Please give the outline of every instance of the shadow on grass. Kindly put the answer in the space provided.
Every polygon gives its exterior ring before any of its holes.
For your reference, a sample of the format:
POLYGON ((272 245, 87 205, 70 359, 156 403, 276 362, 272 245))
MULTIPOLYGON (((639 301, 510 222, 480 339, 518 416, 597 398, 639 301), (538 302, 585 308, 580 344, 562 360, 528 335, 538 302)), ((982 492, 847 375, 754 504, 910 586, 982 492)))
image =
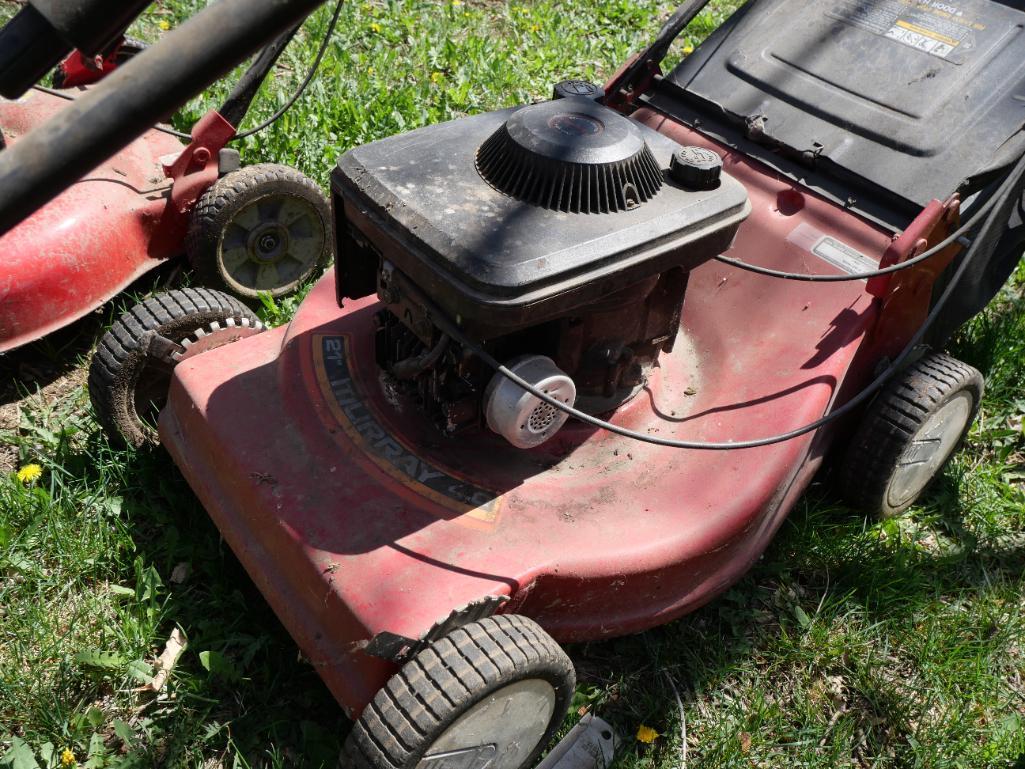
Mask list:
POLYGON ((37 388, 45 388, 75 370, 88 353, 103 330, 103 316, 93 313, 67 327, 54 332, 44 339, 0 356, 0 407, 17 402, 37 388))
POLYGON ((163 580, 163 636, 179 625, 188 638, 188 647, 175 670, 175 702, 155 703, 148 713, 147 740, 133 751, 143 766, 172 766, 200 764, 212 754, 233 753, 246 757, 241 766, 334 766, 350 724, 312 667, 306 662, 177 471, 169 472, 170 459, 158 449, 131 454, 123 471, 133 485, 126 493, 123 510, 138 556, 157 569, 163 580))
MULTIPOLYGON (((913 748, 907 737, 917 732, 918 706, 899 685, 891 685, 867 673, 856 649, 844 649, 844 642, 873 627, 871 637, 915 632, 915 626, 946 597, 954 595, 966 605, 991 593, 994 583, 1018 581, 1025 570, 1025 545, 994 546, 962 523, 973 512, 960 504, 956 479, 947 478, 934 490, 928 506, 943 509, 931 523, 949 536, 945 551, 936 553, 899 530, 899 522, 867 528, 865 519, 835 504, 818 489, 805 496, 765 555, 744 579, 710 604, 676 622, 641 635, 574 647, 582 688, 604 717, 613 721, 635 751, 655 758, 655 766, 676 764, 676 741, 648 749, 630 741, 639 724, 648 724, 664 735, 679 729, 675 684, 689 707, 700 696, 730 688, 731 679, 749 672, 771 678, 774 668, 813 666, 816 678, 842 674, 848 681, 851 712, 863 710, 864 756, 881 756, 890 751, 911 761, 913 748)), ((710 765, 731 765, 728 746, 708 746, 703 757, 710 765)), ((757 726, 758 702, 740 704, 757 726)), ((795 725, 799 724, 803 715, 795 712, 782 717, 795 725)), ((743 760, 738 743, 731 760, 743 760)), ((773 689, 772 681, 759 688, 773 689)))
MULTIPOLYGON (((761 562, 740 583, 706 607, 670 625, 637 636, 571 647, 581 682, 579 705, 589 700, 629 738, 640 722, 670 732, 678 711, 668 673, 688 702, 697 693, 713 690, 734 672, 758 666, 764 648, 784 636, 810 632, 800 617, 827 625, 854 611, 864 624, 905 627, 948 590, 968 600, 985 592, 992 581, 1016 579, 1025 569, 1025 549, 1017 545, 1003 550, 984 543, 961 521, 972 513, 957 501, 964 497, 956 477, 947 479, 934 490, 930 503, 942 510, 934 521, 950 536, 952 555, 929 552, 904 535, 886 536, 887 525, 866 531, 864 520, 834 505, 817 489, 800 504, 761 562)), ((160 451, 132 454, 123 473, 135 481, 123 508, 138 554, 165 578, 164 630, 181 625, 190 642, 176 674, 177 705, 153 708, 149 744, 136 750, 159 766, 174 766, 220 750, 239 753, 252 766, 332 766, 349 727, 347 719, 237 562, 179 474, 167 472, 168 459, 160 451), (190 573, 179 585, 169 581, 185 564, 190 573), (219 662, 203 665, 204 652, 212 653, 219 662)), ((856 677, 861 705, 890 730, 911 733, 914 710, 899 691, 856 677)), ((867 737, 870 752, 894 748, 894 735, 881 726, 867 737)), ((849 670, 841 649, 823 662, 822 675, 849 670)))
MULTIPOLYGON (((921 759, 913 736, 919 731, 923 707, 902 685, 868 673, 866 662, 874 657, 849 648, 850 642, 885 639, 887 643, 926 644, 917 625, 954 598, 966 606, 966 620, 979 623, 984 637, 1003 632, 998 623, 977 614, 998 585, 1016 585, 1025 571, 1025 539, 1020 535, 1025 521, 1020 494, 1007 494, 1000 481, 1000 468, 976 462, 968 469, 956 463, 935 484, 910 520, 876 523, 847 510, 828 493, 828 470, 802 499, 763 558, 743 580, 707 606, 672 624, 635 637, 582 645, 572 649, 579 668, 582 696, 618 725, 628 742, 642 722, 667 735, 679 728, 677 699, 667 676, 671 676, 691 713, 694 702, 713 692, 736 695, 736 678, 748 673, 765 682, 746 694, 774 689, 773 668, 790 675, 807 661, 817 678, 843 674, 848 680, 851 711, 861 709, 861 758, 871 765, 878 757, 890 755, 895 766, 921 759), (813 637, 811 648, 801 647, 801 636, 813 637)), ((951 345, 954 354, 981 369, 987 376, 987 408, 996 418, 1025 390, 1025 299, 1011 292, 961 332, 951 345)), ((753 715, 722 735, 729 744, 708 746, 701 759, 711 765, 748 765, 736 733, 758 725, 759 701, 740 703, 736 709, 753 715)), ((646 748, 637 743, 627 749, 626 765, 677 765, 678 740, 646 748)), ((794 734, 809 729, 801 714, 778 714, 777 726, 794 734)), ((819 761, 826 740, 815 735, 819 761)), ((848 753, 836 757, 845 764, 860 757, 848 753)), ((1025 757, 1015 765, 1025 769, 1025 757)))

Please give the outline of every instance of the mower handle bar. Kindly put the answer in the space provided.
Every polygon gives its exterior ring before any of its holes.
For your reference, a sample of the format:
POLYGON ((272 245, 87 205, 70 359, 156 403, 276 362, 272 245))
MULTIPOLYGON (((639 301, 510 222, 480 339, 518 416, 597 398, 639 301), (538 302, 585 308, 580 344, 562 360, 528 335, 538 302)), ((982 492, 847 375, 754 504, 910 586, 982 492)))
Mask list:
POLYGON ((252 63, 235 85, 225 101, 217 112, 233 126, 238 129, 250 107, 261 85, 280 56, 301 26, 301 21, 276 38, 261 50, 252 63))
POLYGON ((660 64, 667 54, 672 44, 691 22, 708 4, 711 0, 686 0, 665 22, 653 42, 641 52, 611 85, 605 97, 615 100, 620 91, 630 91, 649 68, 660 64))
POLYGON ((284 31, 294 28, 324 0, 218 0, 167 34, 163 38, 106 77, 56 115, 0 153, 0 237, 166 116, 284 31))

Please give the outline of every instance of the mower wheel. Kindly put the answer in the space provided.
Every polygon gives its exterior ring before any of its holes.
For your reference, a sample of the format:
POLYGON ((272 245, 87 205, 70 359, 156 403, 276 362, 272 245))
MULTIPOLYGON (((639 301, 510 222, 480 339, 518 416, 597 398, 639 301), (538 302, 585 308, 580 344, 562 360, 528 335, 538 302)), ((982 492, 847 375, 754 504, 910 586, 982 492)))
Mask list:
POLYGON ((97 419, 112 441, 137 447, 157 443, 156 419, 166 400, 173 367, 181 360, 261 331, 263 326, 253 313, 236 299, 223 293, 205 289, 189 288, 157 294, 136 305, 122 315, 102 338, 91 362, 88 379, 88 390, 97 419))
POLYGON ((531 766, 563 721, 576 685, 572 663, 554 640, 533 621, 518 615, 497 615, 460 627, 418 653, 397 672, 366 708, 347 739, 338 769, 442 769, 449 766, 464 769, 520 769, 531 766))
POLYGON ((939 475, 947 462, 963 441, 978 411, 984 388, 984 377, 974 368, 945 354, 929 353, 890 381, 869 407, 839 468, 839 481, 844 495, 851 504, 864 511, 886 518, 898 515, 910 507, 939 475))
POLYGON ((325 266, 332 253, 330 206, 319 187, 310 179, 293 168, 275 164, 258 164, 230 173, 221 178, 202 195, 191 215, 186 244, 189 259, 204 281, 225 289, 247 300, 254 300, 263 292, 277 298, 293 292, 325 266))

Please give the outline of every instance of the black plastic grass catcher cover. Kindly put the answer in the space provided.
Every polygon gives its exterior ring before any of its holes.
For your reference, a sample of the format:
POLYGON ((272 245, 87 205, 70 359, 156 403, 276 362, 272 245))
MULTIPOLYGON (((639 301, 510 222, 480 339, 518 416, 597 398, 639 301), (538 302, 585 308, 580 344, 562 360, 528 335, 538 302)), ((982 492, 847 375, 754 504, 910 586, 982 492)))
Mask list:
POLYGON ((737 133, 778 148, 837 178, 860 178, 912 210, 958 190, 964 180, 1012 162, 1022 152, 1022 129, 1025 122, 1025 0, 833 0, 824 3, 801 0, 752 0, 667 76, 664 91, 651 98, 655 106, 673 115, 672 98, 692 106, 708 122, 732 125, 737 133))

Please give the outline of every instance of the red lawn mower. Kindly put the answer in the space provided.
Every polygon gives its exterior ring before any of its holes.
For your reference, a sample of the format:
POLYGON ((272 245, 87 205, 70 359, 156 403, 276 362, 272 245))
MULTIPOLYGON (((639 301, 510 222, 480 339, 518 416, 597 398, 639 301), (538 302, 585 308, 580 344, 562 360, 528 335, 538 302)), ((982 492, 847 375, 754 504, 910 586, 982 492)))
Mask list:
POLYGON ((808 4, 797 0, 751 0, 669 73, 658 68, 671 44, 706 3, 694 0, 678 9, 653 43, 600 88, 576 80, 560 83, 549 101, 468 117, 357 147, 342 156, 332 175, 336 262, 286 326, 257 334, 249 310, 217 291, 185 290, 154 297, 127 312, 100 344, 89 375, 95 408, 114 435, 136 445, 158 440, 165 446, 268 601, 353 720, 341 765, 363 769, 518 769, 533 764, 562 722, 574 688, 573 665, 557 643, 607 638, 667 623, 716 597, 753 565, 828 455, 849 501, 870 513, 897 516, 921 495, 962 441, 979 407, 984 382, 978 371, 938 351, 952 331, 990 302, 1024 250, 1025 8, 1010 2, 808 4))
MULTIPOLYGON (((185 253, 202 284, 216 286, 252 302, 263 291, 277 298, 295 290, 325 266, 331 255, 330 207, 319 186, 295 169, 275 163, 240 168, 239 152, 228 147, 229 140, 254 133, 269 124, 238 134, 238 128, 259 88, 296 30, 295 26, 265 48, 238 82, 222 108, 208 112, 187 135, 161 125, 153 128, 95 167, 62 194, 0 238, 0 354, 30 343, 94 311, 146 273, 185 253)), ((75 95, 125 64, 144 47, 119 35, 92 57, 74 49, 58 66, 52 79, 59 90, 37 87, 15 101, 0 100, 0 148, 16 145, 21 137, 64 111, 75 112, 75 95)), ((29 4, 4 31, 0 46, 19 66, 25 36, 39 24, 39 13, 29 4)))

